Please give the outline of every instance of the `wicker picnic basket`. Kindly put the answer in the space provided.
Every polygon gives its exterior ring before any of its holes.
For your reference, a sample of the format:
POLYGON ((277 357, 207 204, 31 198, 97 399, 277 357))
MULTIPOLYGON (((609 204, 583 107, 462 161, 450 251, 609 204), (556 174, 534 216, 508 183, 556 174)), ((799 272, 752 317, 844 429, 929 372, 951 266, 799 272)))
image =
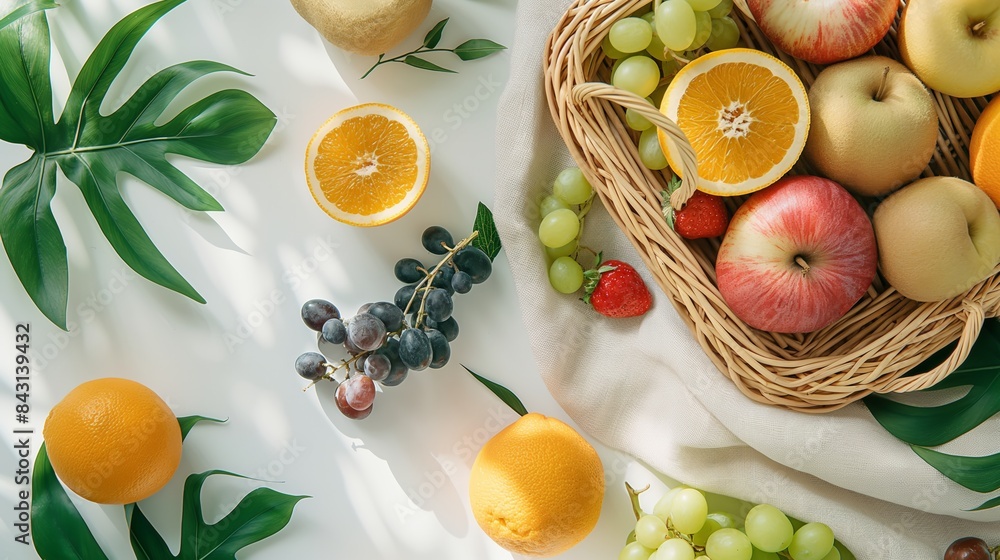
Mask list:
MULTIPOLYGON (((611 64, 600 47, 613 22, 650 4, 650 0, 576 0, 548 38, 544 68, 547 99, 556 127, 610 214, 635 247, 708 356, 746 395, 757 401, 804 412, 820 413, 835 410, 872 393, 908 392, 927 388, 941 381, 965 360, 986 319, 1000 314, 1000 269, 963 295, 947 301, 920 303, 902 297, 879 275, 866 294, 843 319, 817 332, 792 335, 752 330, 729 310, 715 285, 714 263, 720 240, 684 241, 669 228, 661 213, 661 192, 672 174, 647 170, 638 159, 635 133, 624 124, 625 107, 640 111, 675 140, 682 154, 684 185, 671 196, 672 207, 679 208, 694 192, 697 163, 692 149, 677 126, 635 95, 608 86, 611 64), (911 372, 928 357, 957 340, 957 347, 943 363, 924 373, 911 372)), ((990 98, 957 99, 934 92, 940 123, 938 149, 923 176, 952 176, 970 180, 968 149, 972 128, 990 98)), ((746 45, 774 55, 790 66, 808 87, 821 69, 777 50, 759 30, 742 0, 737 0, 733 14, 746 45)), ((895 25, 874 52, 899 60, 895 25)), ((802 161, 795 167, 795 173, 810 173, 802 161)), ((744 198, 729 201, 734 209, 744 198)))

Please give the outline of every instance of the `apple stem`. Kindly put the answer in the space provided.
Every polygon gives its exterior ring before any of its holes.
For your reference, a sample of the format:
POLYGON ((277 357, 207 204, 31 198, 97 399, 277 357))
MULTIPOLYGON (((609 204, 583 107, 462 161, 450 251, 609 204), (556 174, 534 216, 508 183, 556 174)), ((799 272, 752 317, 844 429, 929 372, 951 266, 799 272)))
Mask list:
POLYGON ((881 80, 880 85, 876 93, 874 100, 881 102, 885 94, 885 90, 887 83, 887 78, 890 71, 890 67, 886 66, 883 71, 882 79, 881 80))
POLYGON ((803 257, 797 255, 794 260, 795 263, 802 268, 802 274, 804 275, 808 273, 810 269, 810 267, 803 257))
POLYGON ((974 34, 978 34, 981 29, 986 26, 987 21, 982 21, 975 24, 972 28, 973 35, 974 34))

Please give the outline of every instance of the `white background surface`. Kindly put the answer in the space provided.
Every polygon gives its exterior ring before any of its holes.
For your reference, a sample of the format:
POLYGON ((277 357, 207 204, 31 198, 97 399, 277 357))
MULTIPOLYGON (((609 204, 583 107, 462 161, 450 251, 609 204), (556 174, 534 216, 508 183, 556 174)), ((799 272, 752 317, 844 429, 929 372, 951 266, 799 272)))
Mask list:
MULTIPOLYGON (((215 196, 228 211, 210 215, 192 214, 131 177, 122 179, 124 194, 157 246, 208 301, 204 307, 131 274, 106 241, 73 184, 61 177, 53 209, 66 239, 70 262, 69 334, 46 322, 25 294, 5 257, 0 260, 0 371, 4 372, 0 408, 4 452, 0 452, 0 550, 6 558, 35 558, 34 552, 13 543, 14 455, 13 341, 16 322, 31 322, 35 357, 31 398, 34 453, 47 411, 77 384, 113 375, 139 380, 159 393, 179 416, 198 414, 230 419, 226 425, 200 425, 188 437, 178 475, 165 489, 141 506, 176 551, 183 480, 188 474, 218 468, 275 481, 278 491, 312 496, 298 505, 288 527, 274 537, 244 549, 240 558, 512 558, 483 534, 468 511, 467 475, 479 445, 515 416, 460 368, 460 362, 509 386, 531 410, 567 420, 538 377, 517 306, 513 283, 502 252, 492 278, 456 303, 456 317, 463 327, 448 368, 414 374, 402 385, 379 396, 372 417, 360 423, 345 419, 332 406, 332 388, 304 393, 291 365, 297 354, 314 348, 313 338, 297 316, 300 303, 314 297, 329 298, 348 314, 367 301, 391 299, 398 285, 391 272, 394 261, 406 256, 425 257, 418 236, 426 225, 443 224, 459 237, 469 231, 478 201, 491 202, 493 189, 495 108, 510 64, 541 65, 537 60, 512 61, 508 53, 465 64, 444 53, 433 60, 461 71, 455 75, 433 74, 394 64, 379 69, 363 82, 357 79, 375 59, 347 55, 328 45, 282 0, 191 0, 163 18, 141 44, 107 99, 118 103, 157 70, 184 60, 215 59, 254 74, 254 78, 209 77, 182 94, 174 109, 225 86, 248 89, 277 114, 280 123, 260 154, 247 165, 230 168, 177 159, 179 167, 215 196), (359 230, 333 221, 315 206, 304 183, 302 164, 306 143, 319 124, 343 107, 371 101, 393 104, 413 116, 433 145, 429 188, 414 210, 393 225, 359 230)), ((53 68, 58 110, 73 76, 102 35, 119 19, 144 3, 139 0, 66 0, 50 14, 55 48, 53 68)), ((426 22, 397 51, 410 50, 436 21, 451 16, 441 44, 450 48, 469 38, 489 38, 509 46, 513 38, 514 0, 438 0, 426 22)), ((629 531, 631 515, 623 487, 627 469, 643 470, 626 457, 597 445, 607 472, 608 491, 600 522, 591 536, 561 559, 614 558, 629 531)), ((111 559, 132 558, 121 509, 75 501, 111 559)), ((257 483, 213 478, 203 497, 209 523, 219 519, 257 483)), ((4 171, 28 158, 26 148, 4 144, 0 146, 0 165, 4 171)))

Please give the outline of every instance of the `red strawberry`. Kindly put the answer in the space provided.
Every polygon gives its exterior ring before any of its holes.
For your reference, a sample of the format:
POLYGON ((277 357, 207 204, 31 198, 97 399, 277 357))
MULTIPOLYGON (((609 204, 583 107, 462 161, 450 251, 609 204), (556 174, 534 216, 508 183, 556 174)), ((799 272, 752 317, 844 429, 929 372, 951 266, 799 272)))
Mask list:
POLYGON ((679 235, 687 239, 711 238, 721 236, 726 232, 729 223, 730 217, 722 198, 699 191, 695 192, 680 211, 675 211, 670 204, 669 200, 670 196, 680 185, 680 180, 674 177, 668 186, 668 190, 664 192, 663 213, 669 224, 679 235))
POLYGON ((614 318, 634 317, 642 315, 650 309, 652 302, 651 295, 639 274, 629 264, 615 260, 610 260, 601 264, 601 256, 599 253, 594 268, 585 272, 585 290, 587 295, 582 299, 591 305, 599 314, 614 318))

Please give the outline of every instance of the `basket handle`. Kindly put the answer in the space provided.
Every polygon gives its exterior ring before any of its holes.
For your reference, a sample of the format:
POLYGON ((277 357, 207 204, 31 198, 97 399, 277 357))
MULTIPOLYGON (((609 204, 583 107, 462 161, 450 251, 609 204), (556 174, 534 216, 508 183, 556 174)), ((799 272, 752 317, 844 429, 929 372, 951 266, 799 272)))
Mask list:
POLYGON ((578 104, 596 99, 610 101, 627 109, 631 109, 643 116, 664 132, 669 141, 671 141, 680 157, 680 170, 673 170, 676 175, 681 178, 682 185, 670 196, 670 204, 678 212, 696 191, 698 181, 697 162, 694 150, 686 136, 678 126, 644 98, 632 93, 601 82, 589 82, 576 85, 573 89, 573 99, 578 104))
POLYGON ((928 388, 938 383, 944 379, 964 362, 968 356, 981 331, 985 321, 985 313, 981 304, 975 301, 963 300, 961 313, 965 313, 965 324, 958 340, 957 346, 950 356, 941 364, 925 374, 919 376, 898 378, 876 391, 880 393, 887 393, 894 392, 899 393, 916 391, 928 388))

